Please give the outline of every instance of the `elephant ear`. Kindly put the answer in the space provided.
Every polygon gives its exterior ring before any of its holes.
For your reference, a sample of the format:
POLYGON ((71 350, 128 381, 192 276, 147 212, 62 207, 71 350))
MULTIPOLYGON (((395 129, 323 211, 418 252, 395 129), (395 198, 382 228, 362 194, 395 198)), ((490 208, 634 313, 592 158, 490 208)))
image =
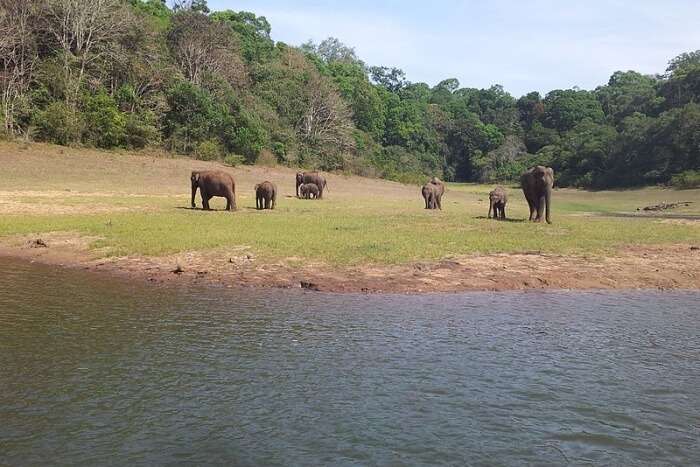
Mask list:
POLYGON ((546 168, 547 173, 553 178, 554 177, 554 173, 553 169, 548 167, 549 168, 546 168))

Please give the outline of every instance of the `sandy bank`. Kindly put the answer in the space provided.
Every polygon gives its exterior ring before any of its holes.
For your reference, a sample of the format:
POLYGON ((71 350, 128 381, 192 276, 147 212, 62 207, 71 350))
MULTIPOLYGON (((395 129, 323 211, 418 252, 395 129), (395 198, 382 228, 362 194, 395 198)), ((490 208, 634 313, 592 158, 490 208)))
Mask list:
POLYGON ((700 249, 694 245, 682 244, 658 246, 638 246, 621 248, 607 255, 561 255, 536 253, 471 255, 446 259, 438 262, 425 262, 394 266, 376 266, 332 267, 322 264, 308 264, 301 267, 296 257, 277 262, 265 262, 243 249, 233 249, 186 253, 165 257, 128 257, 98 258, 87 248, 88 240, 64 234, 42 235, 45 246, 37 245, 32 237, 17 237, 4 240, 0 247, 0 256, 18 258, 64 267, 129 277, 135 280, 163 283, 185 282, 237 287, 304 288, 317 291, 345 293, 415 293, 544 289, 700 289, 700 249))

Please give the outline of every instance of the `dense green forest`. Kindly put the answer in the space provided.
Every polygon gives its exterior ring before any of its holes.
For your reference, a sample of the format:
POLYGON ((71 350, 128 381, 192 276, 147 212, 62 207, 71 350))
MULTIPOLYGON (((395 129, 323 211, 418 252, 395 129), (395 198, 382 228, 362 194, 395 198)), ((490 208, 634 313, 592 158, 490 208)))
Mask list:
POLYGON ((494 181, 515 179, 524 168, 536 163, 554 167, 559 185, 596 188, 672 182, 680 186, 700 185, 700 50, 683 54, 671 60, 663 75, 650 76, 631 71, 614 72, 608 83, 591 91, 576 89, 554 90, 542 96, 536 91, 516 99, 497 84, 487 89, 463 88, 456 79, 447 79, 434 86, 408 81, 402 69, 368 65, 356 56, 354 49, 334 39, 294 46, 271 40, 271 26, 265 18, 249 12, 209 11, 205 0, 184 1, 169 9, 163 0, 0 0, 0 55, 1 113, 5 137, 18 137, 61 144, 116 148, 157 147, 203 159, 222 159, 228 164, 264 162, 348 172, 413 182, 434 174, 455 181, 494 181))

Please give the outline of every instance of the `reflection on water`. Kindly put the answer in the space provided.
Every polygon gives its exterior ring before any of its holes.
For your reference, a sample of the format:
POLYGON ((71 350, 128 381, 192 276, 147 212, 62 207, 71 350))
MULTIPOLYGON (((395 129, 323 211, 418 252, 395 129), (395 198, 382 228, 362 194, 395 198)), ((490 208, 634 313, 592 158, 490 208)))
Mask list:
POLYGON ((295 291, 248 291, 156 288, 0 259, 0 464, 18 465, 203 464, 254 465, 503 465, 542 464, 671 465, 700 463, 700 292, 553 293, 520 293, 407 296, 328 295, 295 291))

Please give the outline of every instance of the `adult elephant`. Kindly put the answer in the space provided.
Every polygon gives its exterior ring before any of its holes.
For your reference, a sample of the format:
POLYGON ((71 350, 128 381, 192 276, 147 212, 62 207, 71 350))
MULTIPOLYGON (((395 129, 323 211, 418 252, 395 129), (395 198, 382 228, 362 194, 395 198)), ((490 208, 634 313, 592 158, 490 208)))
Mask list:
POLYGON ((263 209, 274 209, 276 203, 277 189, 276 185, 269 181, 265 181, 255 186, 256 200, 256 209, 260 210, 263 209))
POLYGON ((236 210, 235 189, 235 183, 233 178, 230 174, 220 171, 192 171, 191 176, 191 207, 195 209, 195 195, 198 188, 202 199, 202 205, 204 210, 210 210, 209 201, 214 196, 224 197, 227 201, 226 210, 236 210))
POLYGON ((321 199, 323 195, 323 192, 326 188, 327 183, 325 178, 320 174, 316 170, 312 172, 300 172, 296 173, 296 194, 298 198, 300 196, 299 187, 304 184, 310 183, 314 184, 318 187, 319 193, 318 198, 321 199))
POLYGON ((554 180, 554 173, 552 168, 541 166, 535 166, 521 175, 521 186, 530 210, 529 221, 543 222, 543 210, 545 214, 544 218, 548 224, 551 224, 550 212, 551 204, 551 198, 554 180), (536 212, 536 216, 533 220, 533 218, 536 212))

